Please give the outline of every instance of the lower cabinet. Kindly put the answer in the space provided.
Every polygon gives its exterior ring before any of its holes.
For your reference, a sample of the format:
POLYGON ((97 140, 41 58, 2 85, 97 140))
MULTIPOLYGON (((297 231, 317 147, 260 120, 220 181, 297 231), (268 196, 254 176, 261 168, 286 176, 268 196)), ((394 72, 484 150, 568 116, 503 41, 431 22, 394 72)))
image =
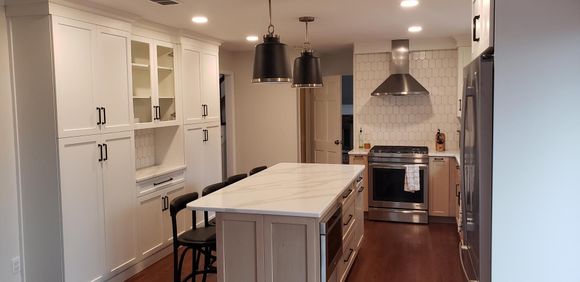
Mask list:
POLYGON ((366 187, 363 186, 358 187, 356 192, 355 209, 355 215, 356 219, 355 222, 354 237, 357 250, 361 246, 364 233, 364 210, 365 206, 364 203, 364 199, 366 199, 365 194, 366 187))
POLYGON ((133 147, 134 149, 133 131, 100 135, 94 135, 59 139, 61 194, 65 279, 67 281, 90 281, 102 279, 112 273, 119 271, 136 259, 136 246, 133 239, 135 234, 135 191, 133 147))
MULTIPOLYGON (((365 166, 365 170, 363 172, 363 187, 368 188, 368 180, 369 182, 368 173, 368 156, 366 155, 356 155, 352 154, 354 155, 349 155, 349 164, 358 164, 363 165, 365 166)), ((368 210, 368 189, 364 190, 363 205, 364 211, 367 212, 368 210)))
MULTIPOLYGON (((171 243, 172 237, 172 224, 169 209, 169 205, 173 199, 186 193, 185 187, 183 183, 173 185, 143 196, 138 198, 138 207, 137 212, 139 216, 138 227, 138 246, 140 257, 146 257, 158 251, 171 243)), ((191 217, 187 211, 183 211, 179 214, 178 221, 178 232, 180 233, 191 227, 191 217)))
POLYGON ((451 184, 449 171, 450 163, 449 158, 445 157, 431 157, 429 161, 429 215, 432 216, 449 217, 455 215, 454 210, 455 210, 454 201, 450 202, 450 198, 455 194, 450 194, 450 188, 451 184))

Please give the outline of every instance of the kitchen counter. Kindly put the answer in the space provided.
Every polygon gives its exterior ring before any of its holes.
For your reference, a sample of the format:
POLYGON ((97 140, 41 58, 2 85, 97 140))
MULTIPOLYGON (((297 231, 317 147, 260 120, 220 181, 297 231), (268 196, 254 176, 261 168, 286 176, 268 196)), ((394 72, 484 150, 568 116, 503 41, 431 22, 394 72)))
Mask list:
POLYGON ((321 218, 341 194, 364 170, 364 165, 303 164, 297 163, 280 163, 254 175, 226 187, 216 192, 192 202, 187 205, 188 209, 232 213, 290 216, 321 218))
POLYGON ((440 152, 435 151, 431 152, 430 150, 429 155, 431 157, 454 157, 459 165, 460 165, 460 151, 458 150, 450 150, 446 151, 440 152))
POLYGON ((370 150, 371 149, 361 149, 357 148, 352 150, 347 154, 352 155, 368 155, 368 154, 370 150))

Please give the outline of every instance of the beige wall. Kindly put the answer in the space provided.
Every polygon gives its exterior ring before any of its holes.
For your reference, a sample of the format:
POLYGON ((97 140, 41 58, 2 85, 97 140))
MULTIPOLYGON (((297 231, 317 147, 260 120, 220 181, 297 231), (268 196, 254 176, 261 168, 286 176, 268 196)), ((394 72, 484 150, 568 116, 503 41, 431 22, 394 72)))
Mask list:
POLYGON ((0 178, 3 182, 0 186, 0 281, 6 282, 21 281, 20 275, 13 275, 10 260, 14 257, 19 256, 19 232, 18 213, 19 207, 18 203, 16 173, 15 156, 15 150, 11 87, 9 65, 7 30, 6 21, 3 4, 4 0, 0 0, 0 133, 0 147, 2 151, 0 161, 0 178))
POLYGON ((350 47, 341 49, 330 52, 324 53, 319 54, 321 63, 322 72, 324 76, 335 75, 353 75, 353 54, 354 50, 352 46, 350 47))
MULTIPOLYGON (((292 88, 289 83, 277 84, 251 84, 253 65, 253 51, 232 53, 220 51, 220 70, 233 72, 234 76, 235 143, 236 173, 247 172, 254 167, 262 165, 270 166, 282 162, 298 162, 298 103, 296 90, 292 88)), ((291 58, 295 57, 298 53, 291 53, 291 58)))

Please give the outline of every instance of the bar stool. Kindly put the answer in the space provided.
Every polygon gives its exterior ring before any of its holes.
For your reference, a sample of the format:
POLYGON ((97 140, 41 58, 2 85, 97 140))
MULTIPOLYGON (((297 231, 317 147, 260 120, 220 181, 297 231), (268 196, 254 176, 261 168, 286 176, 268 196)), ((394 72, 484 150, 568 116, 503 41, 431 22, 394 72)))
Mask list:
POLYGON ((244 174, 239 174, 228 177, 226 181, 225 180, 226 186, 229 185, 230 185, 243 179, 247 177, 247 174, 243 173, 244 174))
POLYGON ((249 174, 250 176, 266 169, 267 169, 267 166, 258 166, 260 167, 256 167, 250 170, 249 174))
MULTIPOLYGON (((223 188, 227 186, 225 182, 219 182, 221 183, 216 183, 208 186, 203 189, 202 192, 202 197, 206 196, 223 188)), ((211 226, 215 226, 215 218, 210 221, 209 218, 209 213, 206 211, 204 211, 204 223, 206 227, 211 226)))
POLYGON ((192 229, 186 231, 180 235, 177 234, 177 216, 179 212, 186 208, 187 203, 198 199, 198 193, 189 193, 175 198, 170 204, 170 214, 172 223, 173 245, 173 252, 174 282, 179 282, 186 281, 190 279, 194 281, 197 274, 203 274, 203 281, 205 282, 208 273, 218 273, 211 265, 215 262, 215 258, 212 254, 212 250, 216 250, 216 231, 214 226, 207 226, 204 228, 196 228, 196 212, 192 210, 192 229), (190 249, 192 252, 192 273, 187 276, 184 280, 181 280, 181 273, 183 268, 183 264, 185 256, 190 249), (198 267, 201 253, 204 255, 204 266, 203 270, 198 270, 198 267), (180 245, 185 247, 180 257, 178 253, 180 245))

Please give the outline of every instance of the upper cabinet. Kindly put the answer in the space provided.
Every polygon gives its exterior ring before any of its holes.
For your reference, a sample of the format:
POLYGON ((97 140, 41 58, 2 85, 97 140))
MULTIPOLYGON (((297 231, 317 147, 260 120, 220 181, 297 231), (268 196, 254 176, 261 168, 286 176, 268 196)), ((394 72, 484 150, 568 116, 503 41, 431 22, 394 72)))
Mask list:
POLYGON ((176 60, 175 51, 175 47, 173 44, 134 36, 131 42, 132 96, 134 119, 137 128, 150 128, 162 126, 179 125, 179 114, 178 97, 176 89, 177 79, 175 64, 176 60))
POLYGON ((494 46, 494 0, 472 0, 472 48, 471 57, 475 58, 494 46))
POLYGON ((52 25, 53 35, 53 46, 58 127, 59 138, 95 134, 103 132, 117 132, 131 129, 131 109, 129 96, 129 33, 105 28, 92 24, 54 16, 52 25))
POLYGON ((181 54, 182 60, 182 71, 183 75, 182 79, 184 124, 192 124, 204 122, 219 122, 220 116, 219 68, 218 46, 206 44, 183 39, 181 54))

